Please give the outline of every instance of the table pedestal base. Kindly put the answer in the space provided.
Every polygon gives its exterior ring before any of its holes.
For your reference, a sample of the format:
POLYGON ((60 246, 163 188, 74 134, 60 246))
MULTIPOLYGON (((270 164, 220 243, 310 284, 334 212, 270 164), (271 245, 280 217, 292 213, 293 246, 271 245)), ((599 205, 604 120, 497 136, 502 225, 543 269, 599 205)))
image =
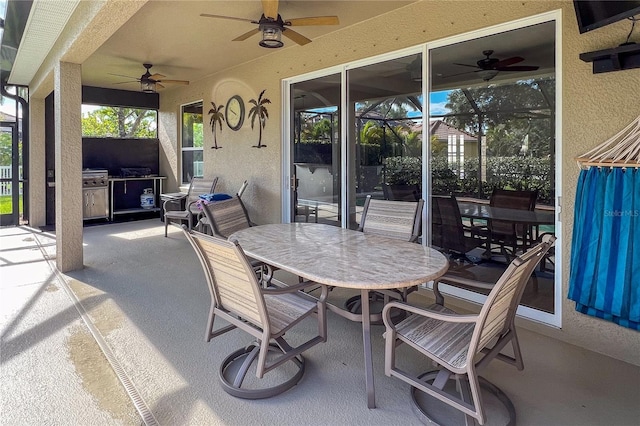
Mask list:
MULTIPOLYGON (((219 370, 219 378, 223 388, 226 392, 236 397, 246 399, 261 399, 271 397, 287 391, 298 383, 303 376, 305 368, 305 359, 301 356, 293 358, 277 368, 264 375, 261 379, 256 377, 255 373, 257 360, 259 353, 259 343, 256 342, 248 347, 235 351, 224 360, 219 370)), ((269 352, 281 355, 282 351, 277 345, 270 345, 269 352)))
MULTIPOLYGON (((445 426, 450 425, 475 425, 479 424, 472 417, 466 416, 460 411, 449 405, 423 392, 413 386, 411 389, 414 411, 425 424, 445 426)), ((503 425, 512 426, 516 425, 516 415, 514 406, 508 397, 497 387, 480 376, 479 381, 486 420, 485 426, 503 425)), ((449 380, 443 390, 448 393, 459 393, 456 387, 455 380, 449 380)), ((438 372, 433 370, 420 376, 421 380, 430 381, 437 377, 438 372)), ((468 382, 463 382, 462 386, 467 388, 465 392, 469 395, 468 382)))

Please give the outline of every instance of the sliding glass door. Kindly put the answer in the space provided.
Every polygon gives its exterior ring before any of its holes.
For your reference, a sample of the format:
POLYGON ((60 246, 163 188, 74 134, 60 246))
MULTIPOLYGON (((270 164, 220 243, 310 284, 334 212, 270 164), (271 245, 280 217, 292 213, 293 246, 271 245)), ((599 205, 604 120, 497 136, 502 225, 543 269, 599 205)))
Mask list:
POLYGON ((288 166, 290 171, 290 212, 292 221, 317 222, 340 226, 342 217, 341 154, 342 141, 340 130, 341 74, 331 74, 290 85, 290 142, 290 154, 291 162, 288 166))
MULTIPOLYGON (((551 14, 479 31, 334 68, 324 76, 301 77, 284 83, 289 107, 285 126, 290 133, 283 159, 286 165, 283 177, 290 192, 284 220, 313 221, 357 229, 365 197, 410 201, 426 199, 422 243, 433 246, 450 258, 451 272, 462 277, 491 283, 496 281, 513 257, 533 244, 545 233, 561 234, 555 214, 558 196, 556 179, 557 123, 557 14, 551 14), (495 213, 493 191, 536 194, 534 200, 523 208, 529 212, 509 216, 533 218, 512 221, 513 236, 498 227, 503 218, 487 216, 487 211, 495 213), (460 210, 459 238, 464 241, 462 247, 445 241, 453 231, 443 232, 443 221, 434 201, 454 196, 456 210, 460 210)), ((555 272, 559 265, 555 252, 551 252, 535 273, 523 299, 524 315, 553 324, 559 324, 559 283, 555 272)), ((485 294, 470 292, 452 282, 444 290, 466 299, 482 302, 485 294)))

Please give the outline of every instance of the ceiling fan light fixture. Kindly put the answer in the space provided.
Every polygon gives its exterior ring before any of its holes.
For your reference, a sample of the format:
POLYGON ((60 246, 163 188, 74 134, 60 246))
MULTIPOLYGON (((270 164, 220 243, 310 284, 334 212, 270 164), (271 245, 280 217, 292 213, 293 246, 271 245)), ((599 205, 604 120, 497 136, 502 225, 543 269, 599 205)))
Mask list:
POLYGON ((282 35, 282 31, 279 27, 275 26, 265 26, 262 29, 262 39, 259 43, 260 46, 267 48, 280 48, 285 44, 281 41, 282 35))
POLYGON ((156 91, 156 82, 149 80, 141 80, 141 91, 145 93, 155 93, 156 91))
POLYGON ((496 77, 499 72, 498 70, 492 69, 486 69, 488 70, 484 70, 478 71, 478 75, 484 80, 482 81, 489 81, 496 77))

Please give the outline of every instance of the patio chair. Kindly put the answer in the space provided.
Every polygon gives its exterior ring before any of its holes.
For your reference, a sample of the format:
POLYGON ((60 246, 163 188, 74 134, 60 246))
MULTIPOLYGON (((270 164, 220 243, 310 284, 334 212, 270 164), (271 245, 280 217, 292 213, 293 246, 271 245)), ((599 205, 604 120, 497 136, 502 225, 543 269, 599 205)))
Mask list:
POLYGON ((515 409, 506 395, 478 374, 495 358, 515 366, 520 371, 524 366, 515 327, 515 315, 526 284, 533 271, 555 240, 554 236, 549 236, 521 256, 514 259, 494 285, 477 315, 462 315, 442 305, 443 300, 424 309, 401 302, 390 302, 383 308, 383 319, 385 326, 385 375, 399 379, 411 385, 413 401, 419 414, 425 417, 427 421, 442 424, 442 413, 438 413, 438 409, 446 411, 447 405, 458 410, 465 419, 453 419, 450 410, 446 415, 449 421, 460 423, 475 419, 482 425, 488 417, 483 402, 494 396, 505 406, 512 424, 515 424, 515 409), (437 370, 417 375, 404 370, 396 364, 396 348, 403 343, 427 357, 438 366, 437 370), (404 320, 396 324, 391 319, 391 309, 400 309, 409 314, 404 320), (501 350, 510 343, 512 347, 513 356, 502 354, 501 350), (481 389, 492 393, 481 395, 481 389))
MULTIPOLYGON (((489 237, 492 244, 498 244, 501 253, 508 261, 517 255, 517 251, 524 251, 528 247, 532 232, 531 225, 499 220, 489 220, 486 228, 478 227, 473 227, 473 235, 476 235, 489 237)), ((524 190, 520 191, 500 189, 496 188, 491 193, 489 204, 492 207, 532 211, 534 210, 538 194, 538 190, 524 190)))
MULTIPOLYGON (((421 223, 424 200, 420 199, 416 202, 404 201, 396 201, 373 199, 369 194, 365 200, 358 231, 411 242, 417 242, 421 232, 421 223)), ((392 298, 405 300, 410 292, 415 291, 417 287, 394 291, 370 292, 370 303, 382 300, 384 305, 392 298)), ((350 297, 345 303, 345 307, 351 314, 359 314, 361 310, 361 295, 350 297)), ((378 323, 382 321, 380 310, 371 314, 371 323, 378 323)))
POLYGON ((432 230, 433 244, 454 257, 473 263, 466 254, 474 249, 486 244, 486 238, 475 237, 467 235, 467 233, 471 234, 471 227, 464 227, 457 201, 454 195, 449 196, 432 196, 432 230))
POLYGON ((257 277, 244 252, 238 243, 188 230, 183 226, 184 233, 194 249, 202 265, 211 296, 211 305, 205 336, 206 342, 238 327, 257 339, 251 344, 230 354, 220 365, 219 378, 224 390, 235 397, 250 399, 260 399, 277 395, 289 389, 299 382, 305 371, 305 361, 301 353, 317 344, 326 341, 326 304, 327 290, 324 285, 318 299, 312 298, 300 291, 312 286, 319 287, 317 283, 305 282, 290 286, 277 286, 261 287, 257 277), (284 334, 307 317, 315 317, 317 324, 317 334, 294 348, 284 338, 284 334), (224 319, 228 325, 214 329, 214 321, 216 317, 224 319), (266 374, 281 366, 285 367, 278 372, 265 378, 266 374), (255 368, 255 380, 248 377, 249 368, 255 368))
POLYGON ((421 198, 421 194, 420 185, 416 184, 407 184, 405 185, 393 184, 384 183, 383 186, 383 192, 385 200, 398 201, 417 201, 421 198))
POLYGON ((182 222, 186 221, 189 229, 193 229, 194 220, 199 215, 200 211, 195 204, 199 199, 200 195, 214 192, 218 180, 217 176, 212 180, 205 179, 200 177, 193 177, 190 183, 187 193, 182 197, 172 197, 166 200, 163 205, 165 230, 165 237, 167 237, 167 231, 169 222, 173 220, 182 222), (183 204, 184 208, 180 208, 183 204))
MULTIPOLYGON (((225 239, 229 238, 234 232, 244 229, 254 225, 249 218, 246 208, 240 197, 237 195, 228 199, 214 202, 204 205, 202 212, 203 216, 199 221, 199 229, 203 229, 210 230, 212 235, 225 239)), ((261 274, 261 281, 268 283, 271 279, 273 275, 273 269, 271 266, 250 258, 250 262, 254 269, 261 274)))

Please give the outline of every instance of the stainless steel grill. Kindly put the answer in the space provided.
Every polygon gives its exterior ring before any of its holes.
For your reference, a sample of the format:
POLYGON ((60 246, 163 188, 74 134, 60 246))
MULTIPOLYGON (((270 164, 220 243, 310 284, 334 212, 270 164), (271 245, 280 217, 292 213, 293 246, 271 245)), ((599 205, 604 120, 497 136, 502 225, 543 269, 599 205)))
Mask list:
POLYGON ((104 169, 85 169, 82 173, 83 188, 108 187, 108 170, 104 169))
POLYGON ((85 169, 82 173, 83 195, 83 220, 92 219, 109 218, 108 188, 108 170, 104 169, 85 169))

